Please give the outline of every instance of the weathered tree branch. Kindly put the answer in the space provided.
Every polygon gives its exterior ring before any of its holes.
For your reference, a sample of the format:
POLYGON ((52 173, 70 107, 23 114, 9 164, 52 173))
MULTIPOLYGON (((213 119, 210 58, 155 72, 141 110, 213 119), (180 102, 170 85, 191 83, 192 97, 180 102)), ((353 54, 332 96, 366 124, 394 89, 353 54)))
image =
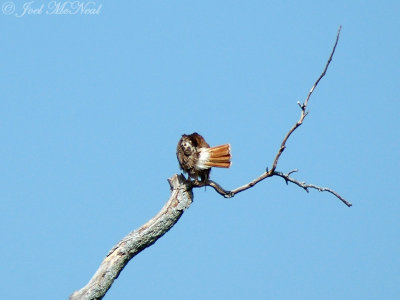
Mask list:
POLYGON ((274 159, 271 168, 252 181, 231 191, 224 190, 218 183, 211 180, 204 183, 197 183, 186 180, 183 175, 175 175, 169 179, 171 190, 171 196, 159 213, 145 224, 139 228, 131 232, 112 248, 105 258, 96 272, 86 286, 70 295, 70 300, 85 299, 102 299, 120 273, 132 258, 140 252, 153 244, 177 223, 183 213, 190 205, 193 199, 192 188, 208 185, 212 187, 220 194, 227 198, 232 197, 241 192, 247 190, 268 177, 277 176, 282 177, 287 183, 292 182, 307 191, 311 188, 320 191, 327 191, 335 196, 348 206, 352 205, 337 193, 329 188, 325 188, 299 181, 289 176, 298 170, 294 170, 286 174, 276 171, 279 159, 286 147, 286 143, 291 135, 303 122, 308 113, 307 108, 310 97, 317 86, 320 80, 324 77, 331 62, 339 39, 341 26, 338 31, 335 43, 329 58, 323 71, 309 92, 307 98, 302 104, 298 101, 301 111, 300 118, 286 134, 274 159))
POLYGON ((171 229, 180 218, 186 208, 188 208, 192 202, 193 196, 192 191, 183 175, 174 175, 168 180, 171 188, 171 196, 159 213, 145 224, 139 228, 131 232, 112 248, 103 261, 100 266, 87 285, 78 291, 74 292, 70 297, 71 300, 92 299, 102 299, 120 273, 127 264, 134 256, 153 244, 168 231, 171 229))
POLYGON ((213 187, 217 192, 227 198, 233 197, 237 194, 250 188, 269 177, 278 176, 285 179, 286 183, 291 182, 303 188, 308 192, 308 188, 316 189, 319 191, 327 191, 334 195, 349 207, 353 205, 330 188, 325 188, 303 182, 298 181, 290 177, 290 175, 293 171, 286 174, 276 171, 276 167, 281 156, 286 147, 286 142, 294 131, 301 125, 302 125, 305 118, 308 114, 307 108, 309 100, 313 92, 322 78, 325 76, 334 54, 339 40, 341 29, 340 25, 333 48, 323 71, 310 90, 305 101, 303 103, 297 102, 301 110, 299 119, 292 127, 285 136, 277 153, 274 159, 270 170, 267 168, 265 172, 250 182, 233 190, 228 191, 223 188, 217 183, 211 180, 205 183, 193 183, 194 188, 206 185, 213 187))

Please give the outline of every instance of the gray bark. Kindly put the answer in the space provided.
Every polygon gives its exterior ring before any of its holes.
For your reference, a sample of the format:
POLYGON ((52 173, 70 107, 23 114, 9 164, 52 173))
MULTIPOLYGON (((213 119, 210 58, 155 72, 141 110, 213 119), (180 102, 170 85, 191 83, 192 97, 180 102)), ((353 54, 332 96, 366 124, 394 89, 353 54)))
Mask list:
POLYGON ((146 248, 153 244, 169 230, 172 228, 192 202, 193 198, 192 189, 187 185, 183 175, 175 175, 168 180, 171 188, 171 196, 159 213, 145 224, 139 228, 131 232, 112 248, 105 258, 96 272, 86 286, 70 295, 70 300, 91 299, 102 299, 115 280, 123 269, 132 258, 146 248))

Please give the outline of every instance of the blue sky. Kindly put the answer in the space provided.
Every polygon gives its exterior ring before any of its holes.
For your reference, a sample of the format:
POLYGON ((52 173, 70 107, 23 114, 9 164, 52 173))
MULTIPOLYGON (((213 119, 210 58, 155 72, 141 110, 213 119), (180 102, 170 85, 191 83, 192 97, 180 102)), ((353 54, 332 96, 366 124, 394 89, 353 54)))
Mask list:
POLYGON ((322 70, 331 50, 339 25, 343 26, 340 42, 329 70, 310 100, 308 118, 290 139, 277 169, 284 172, 298 168, 297 179, 332 188, 354 204, 349 209, 330 194, 312 191, 308 194, 294 185, 286 186, 282 179, 271 178, 232 199, 223 199, 211 189, 195 189, 193 204, 171 231, 131 261, 110 289, 105 299, 396 299, 400 293, 399 193, 400 39, 400 5, 398 1, 252 1, 203 1, 195 3, 186 1, 94 1, 93 5, 100 8, 95 15, 45 13, 53 1, 34 1, 31 6, 42 11, 23 15, 23 1, 15 1, 15 10, 11 14, 3 1, 0 15, 1 37, 0 200, 1 265, 2 299, 64 299, 87 283, 111 247, 132 230, 140 226, 157 213, 169 197, 168 178, 179 171, 175 155, 176 144, 182 134, 197 131, 212 145, 231 143, 234 165, 228 170, 214 170, 211 177, 229 190, 241 185, 261 174, 271 163, 283 137, 299 116, 298 100, 302 101, 322 70))

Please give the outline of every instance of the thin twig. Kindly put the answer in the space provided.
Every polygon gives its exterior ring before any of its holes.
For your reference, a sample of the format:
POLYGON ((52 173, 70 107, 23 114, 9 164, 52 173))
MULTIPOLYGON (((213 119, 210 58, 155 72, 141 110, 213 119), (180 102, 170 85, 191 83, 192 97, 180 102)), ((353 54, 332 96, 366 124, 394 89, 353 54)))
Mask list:
POLYGON ((336 47, 338 43, 342 26, 339 26, 339 27, 336 38, 335 43, 329 58, 324 69, 324 70, 313 86, 309 92, 307 97, 303 105, 306 107, 311 96, 311 95, 321 79, 324 77, 331 62, 336 49, 336 47))
POLYGON ((281 155, 286 147, 286 143, 290 136, 303 122, 305 117, 307 116, 308 112, 306 111, 309 100, 313 92, 322 78, 326 75, 327 70, 331 62, 337 46, 339 39, 341 30, 341 26, 340 26, 337 33, 336 40, 328 60, 323 71, 310 90, 304 103, 298 103, 301 109, 301 113, 300 118, 293 126, 286 135, 283 140, 281 145, 275 158, 270 172, 273 173, 277 167, 278 161, 281 155))
POLYGON ((308 194, 309 190, 309 188, 315 189, 321 192, 325 192, 324 191, 328 192, 332 194, 342 201, 343 203, 349 207, 353 206, 352 205, 351 203, 346 200, 336 192, 333 190, 329 188, 324 187, 320 187, 313 184, 308 184, 305 182, 301 182, 291 177, 290 176, 290 175, 293 171, 286 174, 281 172, 274 172, 274 175, 281 177, 285 179, 286 183, 291 182, 295 184, 304 189, 308 194))

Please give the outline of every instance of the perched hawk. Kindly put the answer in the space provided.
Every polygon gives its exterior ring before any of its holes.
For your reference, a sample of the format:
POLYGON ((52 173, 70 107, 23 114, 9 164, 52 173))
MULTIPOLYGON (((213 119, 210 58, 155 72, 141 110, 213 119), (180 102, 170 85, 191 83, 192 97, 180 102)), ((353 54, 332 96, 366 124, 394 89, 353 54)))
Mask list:
POLYGON ((198 182, 199 177, 201 182, 206 182, 209 178, 211 167, 230 168, 231 162, 230 145, 228 144, 212 147, 211 148, 202 136, 195 132, 189 135, 184 134, 178 143, 177 148, 177 156, 181 169, 189 175, 189 178, 193 178, 195 182, 198 182))

